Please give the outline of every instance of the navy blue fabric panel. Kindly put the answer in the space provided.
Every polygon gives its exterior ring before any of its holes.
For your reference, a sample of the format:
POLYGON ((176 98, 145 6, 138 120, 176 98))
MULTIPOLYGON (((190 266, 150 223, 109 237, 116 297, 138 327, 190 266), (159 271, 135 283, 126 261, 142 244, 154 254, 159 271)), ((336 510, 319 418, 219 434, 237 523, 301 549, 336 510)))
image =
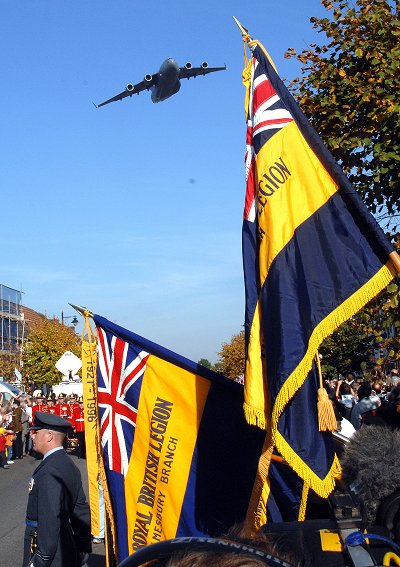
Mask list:
POLYGON ((245 341, 246 349, 248 344, 250 331, 255 309, 258 299, 260 287, 258 264, 257 222, 252 222, 245 220, 243 221, 242 236, 243 264, 246 303, 245 314, 245 341))
POLYGON ((120 474, 106 468, 106 473, 111 501, 115 520, 117 527, 118 555, 120 561, 128 556, 128 543, 126 508, 125 500, 124 477, 120 474))
POLYGON ((270 488, 271 492, 267 504, 267 517, 269 522, 293 521, 297 521, 300 506, 303 486, 303 481, 288 465, 272 461, 271 460, 268 477, 270 482, 270 488), (280 512, 277 514, 277 509, 280 512))
POLYGON ((176 537, 199 534, 220 535, 236 523, 244 521, 257 471, 258 463, 265 437, 265 432, 247 424, 244 417, 243 406, 243 388, 240 396, 236 391, 225 389, 221 384, 213 383, 210 389, 200 424, 195 452, 192 461, 188 483, 182 507, 185 517, 181 516, 176 537))
POLYGON ((334 453, 333 439, 331 433, 325 432, 319 432, 318 425, 317 394, 318 382, 313 368, 300 388, 289 402, 286 407, 278 422, 278 430, 290 445, 291 447, 312 470, 321 479, 325 478, 332 464, 334 453))
POLYGON ((215 381, 223 384, 228 388, 240 391, 241 385, 227 378, 220 374, 202 366, 182 356, 120 326, 99 315, 94 315, 93 318, 96 325, 101 327, 107 332, 113 333, 125 341, 134 343, 146 352, 178 366, 190 372, 194 373, 212 381, 215 381))
POLYGON ((260 48, 258 46, 254 52, 254 55, 266 71, 269 78, 273 86, 280 98, 285 108, 289 111, 296 123, 299 129, 309 145, 318 157, 325 168, 330 174, 340 188, 343 199, 350 211, 355 215, 359 217, 359 225, 363 227, 363 231, 368 232, 371 236, 375 253, 388 255, 394 250, 392 245, 387 238, 383 231, 374 218, 370 213, 360 197, 330 152, 323 143, 320 137, 311 125, 307 118, 274 69, 260 48))
POLYGON ((384 258, 378 257, 372 247, 370 241, 359 227, 342 200, 340 193, 336 193, 330 200, 296 230, 294 236, 273 261, 262 290, 263 325, 269 387, 273 402, 285 380, 297 366, 303 357, 312 331, 327 315, 368 281, 383 266, 384 258))

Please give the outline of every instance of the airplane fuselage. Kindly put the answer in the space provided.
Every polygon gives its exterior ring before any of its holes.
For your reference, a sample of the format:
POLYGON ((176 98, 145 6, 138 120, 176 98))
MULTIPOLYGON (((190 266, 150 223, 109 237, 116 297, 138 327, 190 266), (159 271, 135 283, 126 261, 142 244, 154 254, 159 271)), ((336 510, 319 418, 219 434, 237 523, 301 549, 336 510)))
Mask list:
POLYGON ((98 108, 113 102, 123 100, 124 98, 132 96, 146 90, 151 92, 151 98, 153 103, 161 102, 175 94, 180 90, 182 79, 187 79, 201 75, 203 76, 209 73, 225 70, 227 66, 221 67, 209 67, 206 61, 196 68, 188 61, 183 67, 179 67, 174 58, 167 58, 161 65, 160 70, 152 75, 145 75, 143 80, 135 84, 131 83, 127 84, 124 91, 95 106, 98 108))
POLYGON ((151 89, 151 98, 154 104, 155 103, 165 100, 180 90, 181 83, 180 85, 179 75, 180 69, 174 59, 170 58, 163 62, 159 70, 159 77, 157 83, 151 89))

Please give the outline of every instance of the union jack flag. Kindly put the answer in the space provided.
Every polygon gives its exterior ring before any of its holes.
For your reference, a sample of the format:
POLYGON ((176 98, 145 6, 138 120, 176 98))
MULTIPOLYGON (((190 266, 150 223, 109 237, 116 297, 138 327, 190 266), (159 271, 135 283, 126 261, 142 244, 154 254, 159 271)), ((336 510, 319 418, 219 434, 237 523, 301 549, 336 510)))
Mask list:
POLYGON ((256 197, 255 174, 254 170, 255 166, 255 160, 258 153, 263 146, 277 131, 293 121, 293 117, 283 105, 281 100, 264 71, 257 60, 253 56, 251 68, 251 83, 249 95, 249 101, 247 122, 246 141, 245 167, 246 173, 246 192, 244 218, 250 222, 254 222, 256 217, 256 197))
POLYGON ((135 350, 130 344, 98 327, 99 344, 98 363, 98 403, 100 418, 100 435, 104 453, 109 470, 119 473, 125 477, 127 473, 133 442, 141 384, 149 354, 144 351, 135 350))

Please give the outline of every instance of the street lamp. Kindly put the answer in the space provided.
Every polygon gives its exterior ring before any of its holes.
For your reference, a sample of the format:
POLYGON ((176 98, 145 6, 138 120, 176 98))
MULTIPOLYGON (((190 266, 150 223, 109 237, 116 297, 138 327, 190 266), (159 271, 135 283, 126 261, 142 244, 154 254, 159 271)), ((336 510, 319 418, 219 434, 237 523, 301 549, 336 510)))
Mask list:
POLYGON ((79 322, 76 316, 64 316, 64 314, 62 311, 61 315, 61 319, 62 325, 64 325, 64 321, 68 319, 72 319, 71 323, 76 329, 76 327, 79 322))

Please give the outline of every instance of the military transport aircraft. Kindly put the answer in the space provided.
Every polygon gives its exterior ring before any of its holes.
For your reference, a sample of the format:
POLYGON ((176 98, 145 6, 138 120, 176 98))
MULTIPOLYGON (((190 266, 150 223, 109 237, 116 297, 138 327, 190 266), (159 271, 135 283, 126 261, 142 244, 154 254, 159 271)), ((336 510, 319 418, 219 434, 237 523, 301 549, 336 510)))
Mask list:
POLYGON ((207 74, 213 72, 225 70, 227 65, 223 67, 209 68, 207 62, 203 62, 200 67, 193 67, 191 63, 186 63, 184 67, 179 67, 173 58, 168 58, 162 64, 158 72, 153 75, 145 75, 144 80, 134 85, 129 83, 123 92, 95 106, 98 108, 115 101, 122 100, 123 98, 137 94, 144 90, 151 90, 151 100, 155 103, 165 100, 178 92, 181 86, 180 80, 207 74))

